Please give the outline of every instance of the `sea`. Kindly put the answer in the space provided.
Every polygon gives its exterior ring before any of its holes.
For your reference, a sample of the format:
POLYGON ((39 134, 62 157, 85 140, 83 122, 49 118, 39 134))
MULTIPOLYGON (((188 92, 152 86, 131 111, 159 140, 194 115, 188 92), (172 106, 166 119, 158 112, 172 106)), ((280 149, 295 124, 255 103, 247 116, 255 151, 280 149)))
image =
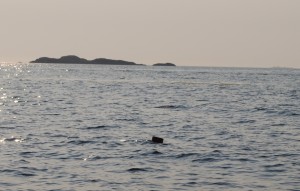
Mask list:
POLYGON ((239 191, 276 190, 300 191, 300 70, 289 68, 237 68, 130 66, 68 64, 9 64, 1 63, 0 71, 0 191, 28 191, 45 190, 49 191, 148 190, 177 190, 214 191, 218 190, 239 191), (151 141, 153 136, 163 138, 163 143, 155 143, 151 141))

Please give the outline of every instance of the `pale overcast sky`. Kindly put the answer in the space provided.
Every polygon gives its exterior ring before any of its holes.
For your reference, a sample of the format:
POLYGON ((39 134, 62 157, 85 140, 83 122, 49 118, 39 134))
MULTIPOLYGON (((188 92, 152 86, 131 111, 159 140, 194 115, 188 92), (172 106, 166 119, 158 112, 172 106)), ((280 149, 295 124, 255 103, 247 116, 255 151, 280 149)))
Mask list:
POLYGON ((178 65, 199 66, 256 67, 295 67, 300 68, 300 0, 0 0, 0 61, 17 62, 27 62, 42 56, 59 57, 71 54, 90 59, 101 57, 116 59, 122 59, 139 63, 150 64, 161 62, 173 62, 178 65))

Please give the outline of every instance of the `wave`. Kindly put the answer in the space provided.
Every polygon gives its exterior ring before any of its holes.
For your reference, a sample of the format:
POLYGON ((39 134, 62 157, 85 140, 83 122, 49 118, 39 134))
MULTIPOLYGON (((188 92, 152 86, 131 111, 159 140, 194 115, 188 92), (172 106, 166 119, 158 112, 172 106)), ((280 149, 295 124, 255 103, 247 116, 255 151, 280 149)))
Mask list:
POLYGON ((163 105, 159 106, 155 107, 155 108, 164 109, 186 109, 189 107, 182 105, 163 105))

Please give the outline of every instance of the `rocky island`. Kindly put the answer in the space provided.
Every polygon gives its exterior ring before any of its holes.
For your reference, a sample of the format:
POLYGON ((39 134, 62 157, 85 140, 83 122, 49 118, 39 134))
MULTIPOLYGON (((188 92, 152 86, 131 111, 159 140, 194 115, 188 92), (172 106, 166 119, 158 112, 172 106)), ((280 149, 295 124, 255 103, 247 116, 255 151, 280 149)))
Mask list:
POLYGON ((154 66, 177 66, 175 64, 171 63, 158 63, 156 64, 152 65, 154 66))
POLYGON ((31 63, 53 63, 72 64, 93 64, 110 65, 142 65, 140 64, 135 64, 137 63, 121 60, 117 60, 102 58, 97 58, 93 60, 88 60, 74 55, 70 55, 68 56, 64 56, 60 58, 56 58, 42 57, 30 62, 31 63))
MULTIPOLYGON (((73 55, 69 55, 67 56, 62 56, 61 58, 57 58, 41 57, 37 59, 30 62, 31 63, 41 63, 68 64, 90 64, 109 65, 145 65, 143 64, 138 64, 134 62, 127 61, 121 60, 116 60, 104 58, 97 58, 92 60, 88 60, 84 58, 81 58, 77 56, 73 55)), ((175 64, 171 63, 156 63, 158 64, 153 64, 153 66, 176 66, 175 64)))

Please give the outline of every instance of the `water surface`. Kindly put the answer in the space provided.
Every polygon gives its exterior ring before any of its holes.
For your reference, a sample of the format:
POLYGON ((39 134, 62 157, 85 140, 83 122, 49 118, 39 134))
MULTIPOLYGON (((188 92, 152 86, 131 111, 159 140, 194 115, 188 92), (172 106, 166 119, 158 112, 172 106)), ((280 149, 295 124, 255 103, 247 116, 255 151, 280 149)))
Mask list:
POLYGON ((1 190, 189 190, 300 190, 300 101, 300 71, 293 69, 204 68, 189 67, 112 66, 57 64, 1 64, 0 69, 0 186, 1 190), (149 140, 154 135, 164 138, 164 144, 153 144, 149 140))

